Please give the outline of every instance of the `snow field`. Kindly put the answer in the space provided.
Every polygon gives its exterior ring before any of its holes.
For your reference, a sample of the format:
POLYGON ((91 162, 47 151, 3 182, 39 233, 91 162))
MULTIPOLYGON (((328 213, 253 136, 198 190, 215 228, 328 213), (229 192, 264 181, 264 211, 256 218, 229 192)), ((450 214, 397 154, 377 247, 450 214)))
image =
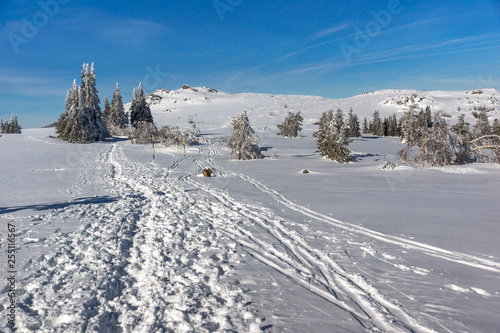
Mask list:
MULTIPOLYGON (((357 162, 341 166, 316 156, 311 123, 323 112, 340 104, 346 113, 350 103, 358 115, 371 115, 373 106, 380 103, 382 116, 390 114, 400 106, 382 102, 398 92, 375 93, 338 101, 306 96, 278 96, 185 91, 170 92, 172 100, 152 107, 158 124, 181 125, 193 113, 198 127, 212 143, 189 147, 186 158, 178 148, 157 148, 157 159, 151 163, 151 146, 133 146, 120 138, 89 145, 70 145, 49 137, 50 130, 26 130, 24 135, 0 137, 1 165, 0 220, 17 224, 19 243, 18 332, 212 332, 219 331, 314 332, 337 331, 435 332, 498 331, 500 252, 498 245, 500 212, 495 208, 500 183, 497 166, 479 165, 422 170, 399 164, 393 171, 377 170, 384 157, 394 162, 401 145, 397 139, 365 137, 356 140, 350 145, 357 162), (228 121, 245 108, 265 150, 263 154, 276 158, 242 162, 228 160, 225 145, 217 140, 229 134, 228 121), (289 112, 302 111, 307 125, 298 140, 275 137, 275 125, 289 112), (217 178, 199 177, 203 167, 212 167, 217 178)), ((433 93, 425 93, 451 110, 459 93, 433 93)), ((4 316, 0 320, 0 331, 11 332, 4 316)), ((485 92, 477 106, 497 91, 485 92)))

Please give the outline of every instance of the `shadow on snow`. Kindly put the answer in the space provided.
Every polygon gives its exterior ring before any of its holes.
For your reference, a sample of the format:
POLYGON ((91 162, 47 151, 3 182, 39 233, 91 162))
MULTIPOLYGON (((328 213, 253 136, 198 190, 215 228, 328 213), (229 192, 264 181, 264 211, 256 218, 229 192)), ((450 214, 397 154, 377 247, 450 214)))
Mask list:
POLYGON ((98 197, 91 197, 79 198, 71 201, 55 203, 48 204, 28 205, 24 206, 8 207, 0 207, 0 215, 19 211, 24 210, 34 210, 38 211, 58 209, 65 208, 74 205, 100 204, 104 204, 113 202, 118 200, 119 198, 115 197, 115 198, 107 196, 102 196, 98 197))

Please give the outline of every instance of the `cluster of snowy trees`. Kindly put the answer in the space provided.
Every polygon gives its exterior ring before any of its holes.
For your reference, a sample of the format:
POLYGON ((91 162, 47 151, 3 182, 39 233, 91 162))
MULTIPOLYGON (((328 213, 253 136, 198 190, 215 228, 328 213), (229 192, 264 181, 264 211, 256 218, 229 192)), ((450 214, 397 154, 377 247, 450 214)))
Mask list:
POLYGON ((19 123, 17 115, 12 114, 10 122, 8 121, 3 122, 2 118, 0 118, 0 134, 4 133, 7 134, 20 134, 22 128, 19 123))
POLYGON ((477 122, 471 129, 470 124, 466 122, 464 114, 458 116, 458 122, 451 128, 445 120, 451 116, 442 111, 435 112, 433 118, 429 119, 428 113, 418 113, 413 109, 409 109, 401 119, 401 141, 406 143, 406 147, 398 155, 400 160, 418 164, 424 167, 431 166, 441 166, 453 164, 475 162, 500 163, 500 122, 496 118, 492 127, 489 122, 487 111, 476 111, 472 113, 477 122))
POLYGON ((83 64, 83 68, 81 77, 82 79, 81 86, 78 86, 75 79, 73 83, 73 87, 68 92, 65 104, 65 108, 66 112, 61 115, 56 125, 56 132, 60 139, 73 143, 87 143, 95 141, 101 141, 110 136, 103 119, 103 115, 99 106, 100 102, 96 85, 96 78, 93 65, 83 64))
POLYGON ((58 138, 73 143, 87 143, 103 140, 111 135, 126 135, 132 138, 135 143, 151 143, 151 136, 156 130, 150 108, 146 101, 144 92, 141 84, 133 93, 133 98, 129 114, 125 112, 118 82, 114 91, 111 103, 105 98, 103 113, 99 107, 100 101, 96 85, 96 77, 93 64, 91 65, 84 63, 81 77, 82 81, 79 87, 75 79, 72 87, 68 92, 65 104, 65 110, 55 125, 58 138))
MULTIPOLYGON (((375 110, 373 114, 372 119, 369 123, 365 117, 363 124, 363 132, 367 134, 371 134, 377 136, 383 136, 398 137, 402 135, 403 117, 398 121, 396 114, 390 116, 383 119, 381 118, 378 110, 375 110)), ((432 115, 431 110, 429 105, 424 110, 422 107, 418 113, 418 121, 425 123, 430 127, 432 123, 432 115)), ((411 105, 410 109, 415 113, 417 109, 417 105, 411 105)))

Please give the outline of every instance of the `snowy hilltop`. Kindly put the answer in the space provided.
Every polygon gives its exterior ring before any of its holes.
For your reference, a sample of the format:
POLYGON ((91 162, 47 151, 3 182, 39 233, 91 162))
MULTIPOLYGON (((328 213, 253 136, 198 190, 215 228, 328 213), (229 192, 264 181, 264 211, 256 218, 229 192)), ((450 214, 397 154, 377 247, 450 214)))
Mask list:
MULTIPOLYGON (((339 99, 331 99, 315 96, 258 94, 250 93, 230 94, 206 87, 190 87, 186 85, 176 90, 158 89, 152 93, 146 95, 146 99, 150 106, 155 122, 159 125, 174 125, 183 126, 188 117, 196 115, 196 119, 219 129, 228 127, 230 117, 245 110, 258 131, 275 126, 290 112, 301 112, 304 119, 305 130, 315 130, 313 123, 317 121, 324 111, 341 109, 346 113, 352 108, 361 121, 365 117, 369 120, 376 109, 380 112, 381 117, 391 116, 395 113, 399 117, 412 106, 425 109, 428 105, 433 112, 442 110, 451 115, 454 122, 459 114, 466 114, 466 121, 473 122, 472 111, 484 108, 489 111, 490 119, 500 118, 500 91, 495 89, 486 89, 450 92, 446 91, 437 91, 423 92, 415 90, 385 90, 362 94, 354 97, 339 99)), ((126 110, 131 105, 125 104, 126 110)))

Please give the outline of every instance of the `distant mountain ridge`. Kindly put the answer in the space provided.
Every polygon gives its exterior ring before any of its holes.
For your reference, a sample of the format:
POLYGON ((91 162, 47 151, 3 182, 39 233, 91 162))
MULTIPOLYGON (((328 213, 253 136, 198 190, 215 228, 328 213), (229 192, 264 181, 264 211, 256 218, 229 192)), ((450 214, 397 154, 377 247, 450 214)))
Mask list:
MULTIPOLYGON (((411 107, 422 109, 430 105, 432 112, 442 110, 453 116, 450 121, 454 122, 460 113, 465 113, 467 122, 475 123, 472 112, 478 109, 487 109, 490 120, 500 117, 500 91, 492 88, 463 91, 423 91, 404 89, 388 89, 340 99, 331 99, 318 96, 300 95, 279 95, 255 93, 241 93, 233 94, 206 87, 192 87, 185 85, 178 90, 158 89, 145 96, 150 106, 156 123, 161 126, 166 125, 174 125, 188 128, 187 119, 191 116, 197 121, 203 121, 205 127, 210 129, 225 128, 229 125, 230 117, 246 110, 250 119, 256 125, 256 130, 264 130, 274 126, 285 118, 288 113, 301 111, 304 118, 304 130, 312 130, 316 127, 311 124, 318 120, 322 113, 327 110, 341 108, 346 115, 352 107, 361 122, 365 116, 369 120, 376 109, 380 112, 381 117, 387 117, 395 113, 399 117, 411 107)), ((130 104, 126 104, 124 108, 129 109, 130 104)))

